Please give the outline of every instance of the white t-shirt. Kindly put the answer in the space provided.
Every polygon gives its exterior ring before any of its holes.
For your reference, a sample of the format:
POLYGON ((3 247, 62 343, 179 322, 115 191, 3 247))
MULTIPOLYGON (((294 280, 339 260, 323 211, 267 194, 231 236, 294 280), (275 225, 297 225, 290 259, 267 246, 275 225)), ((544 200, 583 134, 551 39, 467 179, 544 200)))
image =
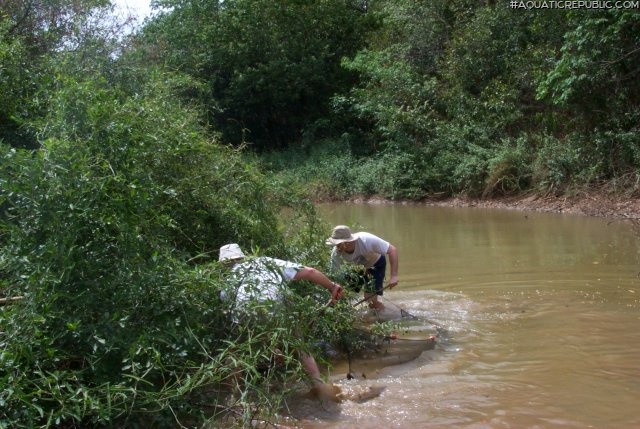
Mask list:
POLYGON ((334 245, 331 256, 331 270, 335 272, 340 269, 343 260, 354 264, 361 265, 368 268, 374 265, 380 257, 388 252, 390 243, 370 233, 364 232, 358 232, 353 234, 357 239, 355 242, 355 249, 353 253, 340 252, 334 245))
POLYGON ((244 303, 253 300, 260 302, 270 301, 283 301, 285 290, 284 285, 293 279, 299 271, 303 269, 302 265, 288 261, 267 257, 259 257, 248 260, 236 265, 232 270, 232 275, 234 283, 238 285, 236 296, 236 304, 240 306, 244 303))

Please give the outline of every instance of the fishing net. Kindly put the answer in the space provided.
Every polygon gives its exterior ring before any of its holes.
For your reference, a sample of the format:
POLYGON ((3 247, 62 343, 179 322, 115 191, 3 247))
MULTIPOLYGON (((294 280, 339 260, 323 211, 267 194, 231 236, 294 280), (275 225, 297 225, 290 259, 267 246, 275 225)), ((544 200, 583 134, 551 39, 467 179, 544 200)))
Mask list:
POLYGON ((346 378, 374 378, 382 368, 403 364, 414 360, 420 356, 423 352, 434 349, 436 344, 436 335, 424 333, 418 334, 414 331, 405 331, 388 334, 379 334, 363 328, 356 328, 344 336, 332 356, 333 370, 334 374, 346 374, 346 378))
POLYGON ((366 324, 394 321, 399 322, 404 329, 420 332, 431 331, 435 331, 436 337, 446 337, 448 334, 446 328, 439 323, 422 316, 413 314, 387 299, 379 295, 377 300, 383 304, 383 308, 379 309, 363 308, 360 311, 359 317, 362 322, 366 324))
POLYGON ((439 338, 447 333, 439 324, 412 314, 386 299, 380 299, 384 304, 384 309, 364 309, 360 311, 360 322, 357 327, 342 336, 341 340, 332 354, 333 373, 338 375, 345 374, 347 378, 373 378, 385 368, 408 363, 415 360, 425 352, 434 349, 439 338))
MULTIPOLYGON (((359 326, 350 332, 344 334, 337 345, 332 345, 335 349, 325 350, 329 356, 335 374, 346 373, 347 378, 370 378, 384 368, 403 364, 415 360, 424 352, 435 348, 437 339, 447 336, 446 330, 437 323, 422 317, 416 316, 382 296, 377 296, 377 301, 383 304, 382 308, 369 308, 368 302, 369 298, 359 299, 351 304, 358 310, 359 326), (378 329, 380 324, 393 323, 392 329, 378 329)), ((341 278, 346 289, 359 293, 363 290, 370 290, 373 284, 373 277, 361 268, 349 267, 343 271, 341 278)))

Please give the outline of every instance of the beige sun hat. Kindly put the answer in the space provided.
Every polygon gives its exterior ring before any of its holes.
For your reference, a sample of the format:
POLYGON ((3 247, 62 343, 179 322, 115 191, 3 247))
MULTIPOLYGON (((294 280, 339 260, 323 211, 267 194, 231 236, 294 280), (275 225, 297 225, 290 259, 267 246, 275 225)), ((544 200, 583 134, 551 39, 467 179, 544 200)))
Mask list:
POLYGON ((326 244, 334 246, 343 242, 349 242, 354 241, 358 238, 351 233, 350 227, 343 225, 339 225, 334 228, 330 237, 326 240, 326 244))
POLYGON ((235 243, 233 243, 222 246, 219 251, 219 262, 223 262, 231 260, 240 259, 244 258, 245 256, 241 249, 239 245, 235 243))

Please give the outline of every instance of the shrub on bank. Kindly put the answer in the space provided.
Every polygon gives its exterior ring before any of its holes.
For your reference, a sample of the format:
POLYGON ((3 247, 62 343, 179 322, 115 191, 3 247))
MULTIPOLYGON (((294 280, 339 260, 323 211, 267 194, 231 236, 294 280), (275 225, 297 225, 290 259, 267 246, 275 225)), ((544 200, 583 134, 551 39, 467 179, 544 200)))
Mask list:
POLYGON ((573 133, 562 138, 542 133, 503 138, 499 143, 490 142, 483 134, 456 129, 452 126, 442 126, 432 142, 416 147, 388 144, 384 151, 370 156, 356 156, 348 149, 326 151, 326 147, 340 147, 340 142, 318 142, 318 148, 306 152, 298 150, 265 154, 262 158, 266 169, 272 172, 271 180, 282 181, 317 200, 342 200, 357 197, 379 197, 395 200, 419 200, 433 196, 442 197, 462 194, 474 197, 488 198, 523 193, 557 194, 570 193, 576 189, 608 183, 613 192, 637 192, 637 178, 640 174, 634 166, 640 163, 638 133, 606 131, 586 134, 573 133))
MULTIPOLYGON (((276 316, 268 326, 255 326, 241 338, 230 327, 227 305, 220 300, 219 291, 226 287, 225 273, 216 261, 219 246, 233 240, 246 248, 281 257, 296 252, 288 246, 309 246, 301 258, 319 258, 323 234, 309 206, 297 205, 295 195, 287 200, 291 220, 306 225, 303 238, 285 238, 280 216, 284 198, 276 197, 256 166, 245 161, 239 152, 207 140, 190 109, 176 105, 168 82, 154 81, 143 96, 123 96, 99 78, 80 82, 69 79, 52 98, 50 116, 41 127, 44 147, 35 153, 0 145, 0 294, 24 298, 0 309, 0 382, 5 387, 0 393, 0 427, 174 427, 183 424, 199 424, 222 413, 237 413, 246 420, 262 409, 274 410, 284 390, 272 390, 272 385, 286 376, 290 386, 302 377, 298 362, 292 358, 285 371, 255 372, 276 343, 290 359, 294 348, 307 347, 306 341, 290 341, 291 315, 276 316), (232 404, 226 404, 228 385, 236 381, 241 397, 232 404)), ((303 293, 296 304, 300 321, 309 316, 313 293, 303 293)))

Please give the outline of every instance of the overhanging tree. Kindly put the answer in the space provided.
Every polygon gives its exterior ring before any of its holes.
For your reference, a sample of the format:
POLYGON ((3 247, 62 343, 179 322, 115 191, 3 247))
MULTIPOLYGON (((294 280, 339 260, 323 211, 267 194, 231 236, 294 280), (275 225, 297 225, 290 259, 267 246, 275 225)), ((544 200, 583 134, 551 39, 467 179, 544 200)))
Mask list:
POLYGON ((161 5, 172 7, 171 11, 158 17, 144 29, 144 41, 151 56, 206 83, 207 91, 200 94, 207 106, 211 121, 223 134, 224 140, 232 143, 251 142, 259 149, 282 148, 299 141, 303 129, 316 119, 326 116, 330 111, 329 101, 334 94, 344 92, 354 81, 355 76, 340 65, 342 57, 351 55, 363 46, 373 22, 360 3, 342 0, 324 0, 315 2, 258 0, 206 1, 179 1, 164 0, 161 5))

